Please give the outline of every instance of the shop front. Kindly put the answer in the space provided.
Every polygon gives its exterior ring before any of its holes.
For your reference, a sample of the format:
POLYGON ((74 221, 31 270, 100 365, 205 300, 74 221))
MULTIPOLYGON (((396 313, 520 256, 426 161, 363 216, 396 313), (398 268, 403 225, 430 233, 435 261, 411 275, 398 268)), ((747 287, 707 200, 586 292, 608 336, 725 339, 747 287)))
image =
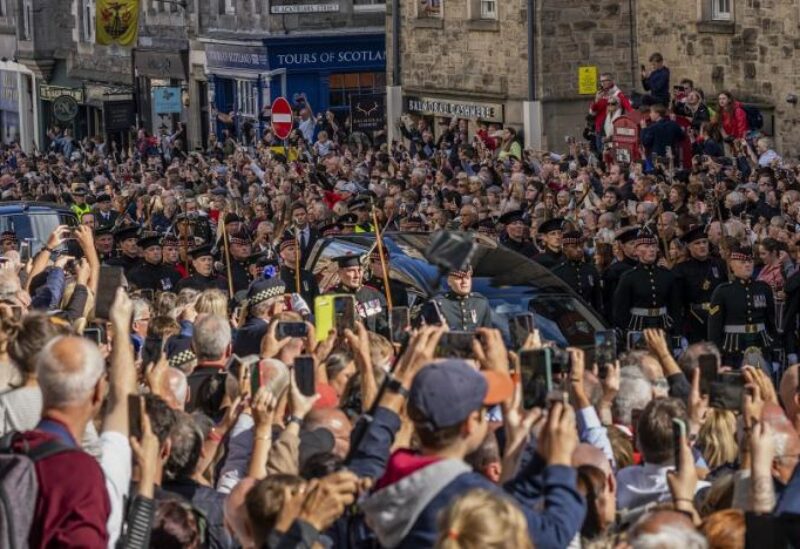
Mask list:
POLYGON ((12 61, 0 61, 0 141, 4 144, 18 143, 27 152, 31 152, 35 142, 34 123, 35 115, 31 98, 35 78, 27 67, 12 61))
MULTIPOLYGON (((354 97, 385 93, 386 79, 385 75, 386 65, 385 34, 373 34, 335 36, 299 36, 270 38, 263 40, 269 56, 269 70, 287 69, 287 98, 296 109, 306 104, 310 105, 315 115, 329 109, 341 120, 347 117, 354 97)), ((280 88, 276 86, 272 90, 271 100, 278 96, 280 88)))
POLYGON ((210 126, 220 139, 223 131, 227 129, 239 138, 246 136, 248 140, 259 136, 264 126, 264 120, 260 113, 269 105, 269 82, 266 76, 269 70, 269 66, 266 51, 263 47, 246 45, 228 45, 207 43, 205 47, 206 73, 208 80, 208 101, 211 106, 209 117, 210 126))
MULTIPOLYGON (((178 51, 168 51, 160 49, 137 48, 134 52, 134 63, 136 71, 136 110, 139 115, 142 127, 152 134, 159 134, 162 130, 172 134, 177 128, 177 123, 181 121, 183 114, 183 107, 187 97, 188 59, 188 50, 178 51)), ((118 104, 116 111, 121 115, 124 110, 118 104)))

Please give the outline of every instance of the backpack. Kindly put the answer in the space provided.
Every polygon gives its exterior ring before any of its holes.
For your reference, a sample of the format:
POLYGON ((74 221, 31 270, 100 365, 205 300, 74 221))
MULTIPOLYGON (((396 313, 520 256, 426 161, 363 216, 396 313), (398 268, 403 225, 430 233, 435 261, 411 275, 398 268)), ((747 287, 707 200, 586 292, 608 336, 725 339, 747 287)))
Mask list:
POLYGON ((742 108, 745 112, 747 119, 749 130, 753 131, 762 129, 764 123, 763 116, 761 112, 757 107, 750 105, 742 105, 741 109, 742 108))
POLYGON ((12 449, 12 444, 19 433, 13 431, 0 438, 0 549, 11 549, 28 547, 28 540, 34 517, 39 488, 35 465, 37 461, 65 451, 73 449, 57 440, 47 441, 32 449, 27 446, 21 450, 12 449))

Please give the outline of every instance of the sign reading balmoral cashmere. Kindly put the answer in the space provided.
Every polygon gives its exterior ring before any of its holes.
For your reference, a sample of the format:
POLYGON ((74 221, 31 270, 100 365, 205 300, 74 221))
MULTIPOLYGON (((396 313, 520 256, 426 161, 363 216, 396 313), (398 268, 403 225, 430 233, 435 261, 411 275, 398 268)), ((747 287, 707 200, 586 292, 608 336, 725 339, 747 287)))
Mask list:
POLYGON ((504 108, 502 104, 450 100, 424 97, 406 97, 407 110, 416 113, 446 117, 455 117, 467 119, 481 120, 491 122, 504 122, 504 108))
POLYGON ((272 5, 269 11, 273 14, 303 14, 326 13, 335 13, 340 11, 340 6, 338 2, 325 3, 321 4, 297 4, 295 0, 292 0, 292 3, 281 5, 272 5))

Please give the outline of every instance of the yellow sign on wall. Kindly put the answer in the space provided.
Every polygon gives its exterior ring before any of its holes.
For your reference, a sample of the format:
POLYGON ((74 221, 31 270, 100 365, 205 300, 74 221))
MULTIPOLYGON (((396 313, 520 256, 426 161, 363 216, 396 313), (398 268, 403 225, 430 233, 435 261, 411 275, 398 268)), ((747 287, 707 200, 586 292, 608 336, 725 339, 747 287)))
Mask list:
POLYGON ((597 66, 583 66, 578 68, 578 93, 582 95, 594 95, 598 90, 598 71, 597 66))
POLYGON ((139 6, 139 0, 97 0, 96 7, 96 43, 103 45, 109 45, 116 44, 120 46, 129 47, 135 46, 138 38, 139 6))

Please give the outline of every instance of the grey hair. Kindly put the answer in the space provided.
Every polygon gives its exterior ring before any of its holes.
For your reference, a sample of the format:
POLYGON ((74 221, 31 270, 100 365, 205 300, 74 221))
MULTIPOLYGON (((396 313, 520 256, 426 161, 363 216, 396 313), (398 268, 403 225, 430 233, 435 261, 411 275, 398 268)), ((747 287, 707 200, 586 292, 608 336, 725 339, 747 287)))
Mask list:
POLYGON ((631 425, 632 419, 632 411, 635 409, 644 409, 652 398, 652 385, 638 366, 631 365, 621 368, 620 373, 620 387, 617 395, 613 403, 613 407, 614 417, 620 422, 625 425, 631 425))
POLYGON ((276 296, 278 297, 273 297, 252 306, 249 310, 250 315, 256 318, 260 318, 265 320, 269 320, 269 314, 274 304, 279 302, 283 300, 283 296, 276 296))
POLYGON ((708 543, 706 539, 701 533, 694 529, 668 524, 660 527, 656 533, 644 533, 637 536, 630 542, 633 549, 671 549, 675 547, 680 547, 683 549, 708 549, 708 543))
POLYGON ((136 298, 132 300, 133 310, 133 317, 132 319, 134 322, 146 316, 146 312, 150 311, 151 307, 150 303, 146 300, 141 298, 136 298))
POLYGON ((18 292, 21 288, 19 277, 13 270, 4 270, 0 272, 0 299, 5 300, 13 300, 18 292))
POLYGON ((226 350, 231 343, 231 328, 228 320, 217 315, 206 315, 199 318, 194 325, 194 330, 192 340, 192 347, 197 357, 197 361, 210 360, 218 360, 224 357, 226 350))
POLYGON ((38 381, 42 394, 43 402, 45 407, 59 408, 81 403, 89 397, 104 371, 105 362, 97 346, 85 338, 70 336, 60 336, 50 340, 39 353, 36 360, 36 366, 38 381), (66 340, 73 347, 74 363, 65 365, 60 358, 53 353, 53 347, 66 340), (81 364, 81 369, 75 369, 74 364, 81 364))
POLYGON ((189 387, 186 374, 178 368, 169 367, 167 377, 169 388, 181 410, 183 410, 185 404, 189 393, 189 387))

